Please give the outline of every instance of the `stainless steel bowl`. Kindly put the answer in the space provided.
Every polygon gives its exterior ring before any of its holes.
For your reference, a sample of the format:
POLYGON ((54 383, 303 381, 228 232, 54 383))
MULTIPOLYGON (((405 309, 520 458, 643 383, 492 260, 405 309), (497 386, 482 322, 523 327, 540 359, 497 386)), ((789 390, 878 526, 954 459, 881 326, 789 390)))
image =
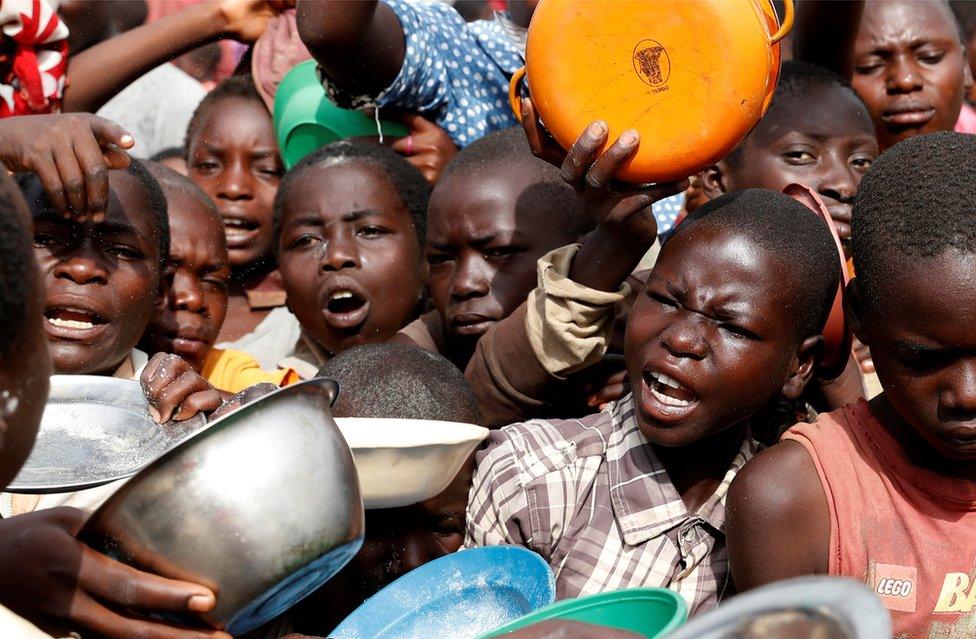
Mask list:
POLYGON ((327 581, 353 557, 362 544, 364 523, 358 480, 351 453, 330 414, 338 388, 332 380, 317 379, 280 389, 215 421, 212 425, 171 450, 138 473, 93 514, 80 536, 98 551, 141 569, 206 585, 217 593, 216 609, 205 615, 175 619, 184 623, 225 628, 235 636, 269 621, 327 581))

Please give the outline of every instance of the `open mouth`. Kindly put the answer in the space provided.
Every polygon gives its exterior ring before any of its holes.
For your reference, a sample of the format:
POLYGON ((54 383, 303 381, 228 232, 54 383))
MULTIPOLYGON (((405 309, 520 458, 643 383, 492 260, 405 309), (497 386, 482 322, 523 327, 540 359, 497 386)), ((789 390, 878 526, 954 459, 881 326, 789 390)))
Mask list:
POLYGON ((247 244, 252 241, 258 230, 260 225, 256 222, 244 219, 227 217, 223 217, 224 231, 228 244, 228 248, 236 248, 247 244))
POLYGON ((691 391, 672 378, 662 373, 650 371, 645 373, 645 381, 651 393, 658 401, 667 406, 682 408, 689 407, 697 400, 697 396, 691 391))
POLYGON ((94 312, 83 309, 71 307, 56 307, 46 310, 44 314, 49 334, 59 337, 76 339, 87 337, 98 331, 108 323, 104 318, 94 312))
POLYGON ((347 329, 358 326, 366 319, 369 309, 369 302, 361 294, 349 289, 336 289, 330 293, 325 302, 323 309, 323 314, 327 322, 336 328, 347 329))

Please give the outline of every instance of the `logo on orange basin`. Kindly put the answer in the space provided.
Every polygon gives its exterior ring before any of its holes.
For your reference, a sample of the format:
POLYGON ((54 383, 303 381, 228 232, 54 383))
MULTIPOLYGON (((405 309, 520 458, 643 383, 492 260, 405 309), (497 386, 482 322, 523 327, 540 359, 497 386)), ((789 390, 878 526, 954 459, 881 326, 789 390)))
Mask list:
POLYGON ((638 42, 633 51, 633 64, 635 71, 642 81, 652 87, 658 87, 665 84, 669 80, 671 68, 669 56, 665 47, 655 40, 646 39, 638 42))

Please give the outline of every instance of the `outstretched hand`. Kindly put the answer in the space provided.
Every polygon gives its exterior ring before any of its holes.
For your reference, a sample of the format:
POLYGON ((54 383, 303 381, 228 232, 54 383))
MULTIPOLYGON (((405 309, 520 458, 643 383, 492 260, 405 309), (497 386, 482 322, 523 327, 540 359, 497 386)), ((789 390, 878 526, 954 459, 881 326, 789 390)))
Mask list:
POLYGON ((241 42, 253 44, 264 32, 270 19, 287 9, 296 7, 296 0, 220 0, 220 10, 226 25, 226 30, 229 36, 241 42))
POLYGON ((562 178, 573 187, 597 225, 577 254, 570 277, 576 282, 596 289, 615 290, 625 280, 657 238, 657 224, 652 209, 652 203, 688 189, 688 180, 656 184, 634 184, 618 180, 617 175, 637 151, 640 141, 638 131, 625 130, 616 141, 601 153, 609 138, 608 125, 602 121, 592 122, 567 152, 562 149, 541 124, 531 98, 523 98, 522 103, 522 126, 534 155, 560 168, 562 178))
POLYGON ((653 203, 682 191, 688 187, 688 180, 657 184, 636 184, 619 181, 616 176, 637 151, 640 141, 639 132, 632 130, 625 130, 617 140, 602 153, 600 151, 608 141, 609 129, 604 121, 592 122, 568 151, 563 150, 542 125, 530 98, 522 98, 522 126, 534 155, 560 168, 562 179, 574 188, 597 223, 626 240, 648 247, 657 236, 657 225, 650 208, 653 203))
POLYGON ((0 521, 0 603, 39 626, 58 632, 81 631, 86 635, 90 632, 107 639, 129 639, 136 637, 159 639, 231 639, 223 632, 177 627, 139 613, 198 613, 211 611, 216 603, 215 594, 206 587, 146 573, 106 557, 77 540, 75 536, 87 519, 83 512, 73 508, 62 507, 20 515, 0 521))
POLYGON ((109 199, 108 170, 127 168, 131 160, 125 150, 134 147, 134 140, 120 125, 90 114, 73 113, 66 114, 17 116, 0 120, 0 160, 11 172, 36 172, 53 207, 65 215, 80 221, 90 218, 99 221, 104 215, 109 199))

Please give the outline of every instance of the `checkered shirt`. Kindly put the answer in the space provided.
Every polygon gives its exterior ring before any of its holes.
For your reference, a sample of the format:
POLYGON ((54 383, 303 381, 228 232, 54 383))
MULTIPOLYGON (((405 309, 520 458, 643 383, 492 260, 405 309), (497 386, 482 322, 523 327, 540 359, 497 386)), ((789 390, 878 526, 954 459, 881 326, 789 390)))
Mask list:
POLYGON ((466 547, 511 544, 528 547, 546 559, 555 572, 558 599, 632 587, 667 587, 684 596, 692 615, 716 606, 729 582, 724 529, 726 492, 735 474, 757 449, 751 439, 744 442, 716 491, 695 513, 689 512, 635 421, 632 395, 599 413, 575 420, 535 420, 511 425, 492 433, 487 448, 476 455, 478 464, 468 505, 466 547))

